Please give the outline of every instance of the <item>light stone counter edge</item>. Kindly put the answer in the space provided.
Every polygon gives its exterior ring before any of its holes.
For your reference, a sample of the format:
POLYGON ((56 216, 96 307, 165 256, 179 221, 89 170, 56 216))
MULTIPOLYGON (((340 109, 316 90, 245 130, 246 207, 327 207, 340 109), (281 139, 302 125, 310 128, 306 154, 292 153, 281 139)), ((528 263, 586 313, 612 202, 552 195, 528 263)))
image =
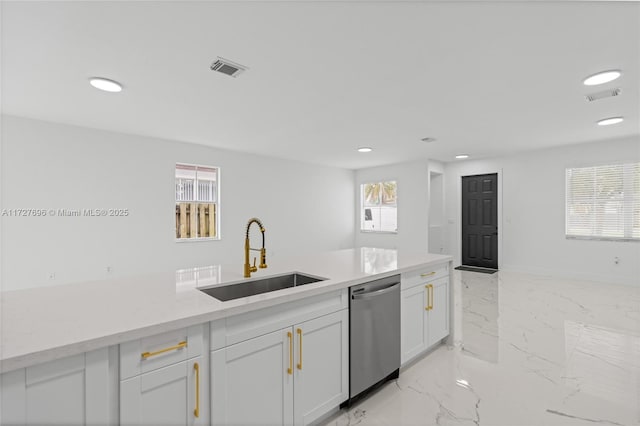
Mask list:
POLYGON ((221 302, 199 291, 196 287, 209 287, 211 282, 222 285, 243 280, 240 265, 215 265, 194 270, 215 270, 218 275, 203 284, 197 281, 188 285, 176 281, 177 274, 170 273, 31 289, 0 293, 2 322, 0 330, 0 373, 6 372, 164 332, 178 329, 346 288, 368 281, 452 261, 451 256, 377 248, 362 248, 333 251, 311 256, 271 261, 268 269, 252 274, 255 279, 296 271, 329 278, 325 281, 225 302, 221 302))

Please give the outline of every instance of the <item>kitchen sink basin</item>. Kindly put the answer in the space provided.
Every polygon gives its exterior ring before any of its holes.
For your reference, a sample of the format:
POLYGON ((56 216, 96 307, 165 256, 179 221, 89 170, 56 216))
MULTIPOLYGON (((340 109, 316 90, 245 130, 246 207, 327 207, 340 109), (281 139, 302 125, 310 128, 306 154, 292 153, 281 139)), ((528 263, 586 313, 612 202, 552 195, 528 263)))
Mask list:
POLYGON ((325 280, 326 279, 300 273, 289 274, 258 279, 254 279, 228 285, 198 289, 201 291, 221 301, 226 301, 274 291, 304 285, 325 280))

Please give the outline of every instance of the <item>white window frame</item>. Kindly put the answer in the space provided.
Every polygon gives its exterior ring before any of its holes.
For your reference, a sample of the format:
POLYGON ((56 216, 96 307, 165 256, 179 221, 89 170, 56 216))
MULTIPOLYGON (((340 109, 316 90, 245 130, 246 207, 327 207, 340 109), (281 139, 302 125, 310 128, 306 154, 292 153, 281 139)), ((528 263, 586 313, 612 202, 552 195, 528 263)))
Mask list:
POLYGON ((571 167, 565 169, 565 239, 606 241, 631 241, 640 242, 640 234, 633 235, 634 210, 640 206, 640 191, 634 191, 633 185, 634 171, 639 174, 640 162, 619 162, 615 163, 601 164, 589 166, 571 167), (591 220, 590 231, 579 233, 575 221, 572 226, 571 216, 577 205, 593 203, 591 207, 594 211, 596 206, 605 209, 604 203, 612 203, 617 202, 611 198, 598 196, 594 177, 594 186, 590 201, 583 196, 581 200, 570 192, 570 175, 580 170, 587 173, 594 173, 595 177, 598 172, 604 173, 605 168, 616 167, 621 168, 622 188, 621 199, 617 201, 622 206, 622 213, 618 214, 616 220, 622 223, 622 236, 608 235, 597 231, 593 228, 605 226, 608 221, 610 226, 612 219, 608 218, 597 219, 595 211, 587 218, 591 220))
MULTIPOLYGON (((215 222, 216 232, 215 237, 205 236, 207 237, 199 237, 180 238, 175 236, 175 241, 180 243, 189 242, 195 242, 214 241, 221 240, 220 226, 221 220, 221 171, 220 167, 200 164, 195 164, 180 162, 175 164, 174 171, 174 190, 175 188, 177 166, 196 167, 196 178, 193 186, 194 198, 193 202, 198 202, 215 204, 216 218, 215 222), (197 168, 216 169, 216 191, 216 198, 214 201, 204 200, 197 200, 198 196, 198 187, 197 168)), ((174 206, 180 202, 175 195, 174 191, 174 206)), ((177 234, 177 230, 174 230, 174 235, 177 234)))
MULTIPOLYGON (((398 234, 398 206, 397 199, 398 183, 397 179, 383 179, 385 180, 369 181, 360 183, 360 202, 359 206, 360 224, 360 232, 363 233, 390 234, 398 234), (394 182, 396 186, 396 200, 394 208, 395 208, 396 220, 396 231, 386 230, 364 229, 365 215, 365 209, 372 207, 370 206, 365 206, 365 198, 364 189, 366 185, 374 184, 378 184, 383 185, 388 182, 394 182)), ((379 207, 383 207, 381 203, 379 207)))

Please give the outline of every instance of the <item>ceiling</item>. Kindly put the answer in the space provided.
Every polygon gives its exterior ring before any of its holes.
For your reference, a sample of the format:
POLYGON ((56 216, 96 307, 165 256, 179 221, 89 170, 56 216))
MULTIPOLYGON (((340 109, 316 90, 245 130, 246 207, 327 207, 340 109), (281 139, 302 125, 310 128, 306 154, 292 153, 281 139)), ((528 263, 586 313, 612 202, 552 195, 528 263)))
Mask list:
POLYGON ((629 2, 337 2, 333 1, 253 2, 123 2, 2 2, 2 110, 7 114, 194 143, 319 164, 354 169, 424 158, 450 162, 460 152, 481 158, 546 147, 640 135, 640 4, 629 2), (623 77, 612 83, 590 89, 581 83, 586 76, 607 69, 622 69, 623 77), (218 55, 250 68, 236 79, 208 69, 218 55), (125 90, 118 94, 99 92, 87 83, 90 76, 104 76, 123 83, 125 90), (613 87, 621 87, 622 95, 590 103, 584 99, 586 94, 613 87), (624 123, 606 127, 596 126, 597 119, 623 115, 624 123), (375 151, 366 154, 356 153, 358 146, 371 146, 375 151), (435 143, 421 142, 424 137, 436 137, 435 143))

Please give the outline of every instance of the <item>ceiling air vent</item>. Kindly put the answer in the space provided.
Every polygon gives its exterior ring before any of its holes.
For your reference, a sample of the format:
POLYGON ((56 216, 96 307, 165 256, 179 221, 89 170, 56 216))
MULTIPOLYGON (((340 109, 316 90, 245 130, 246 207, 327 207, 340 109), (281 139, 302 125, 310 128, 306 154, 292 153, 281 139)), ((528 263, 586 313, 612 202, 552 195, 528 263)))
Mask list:
POLYGON ((217 57, 217 60, 213 62, 210 68, 211 70, 215 71, 234 77, 236 77, 243 72, 249 68, 220 57, 217 57))
POLYGON ((621 89, 619 88, 614 88, 586 95, 585 98, 586 96, 587 101, 591 102, 599 100, 610 97, 614 97, 620 95, 621 93, 621 89))

